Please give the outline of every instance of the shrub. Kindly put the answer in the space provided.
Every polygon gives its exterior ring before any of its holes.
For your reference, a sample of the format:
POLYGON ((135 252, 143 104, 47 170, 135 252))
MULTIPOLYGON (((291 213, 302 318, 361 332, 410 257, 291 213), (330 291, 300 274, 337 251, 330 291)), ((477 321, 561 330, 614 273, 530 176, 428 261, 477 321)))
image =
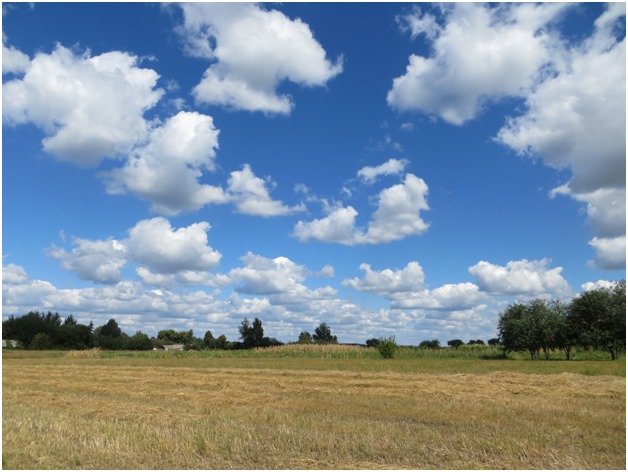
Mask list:
POLYGON ((439 340, 435 339, 433 340, 426 340, 422 341, 419 345, 419 348, 428 349, 433 349, 437 350, 440 349, 440 344, 439 340))
POLYGON ((396 354, 397 346, 394 335, 388 338, 382 337, 378 340, 377 346, 376 346, 382 358, 389 359, 393 358, 396 354))
POLYGON ((30 349, 39 350, 53 349, 53 341, 51 337, 45 333, 37 333, 34 337, 32 341, 29 346, 30 349))

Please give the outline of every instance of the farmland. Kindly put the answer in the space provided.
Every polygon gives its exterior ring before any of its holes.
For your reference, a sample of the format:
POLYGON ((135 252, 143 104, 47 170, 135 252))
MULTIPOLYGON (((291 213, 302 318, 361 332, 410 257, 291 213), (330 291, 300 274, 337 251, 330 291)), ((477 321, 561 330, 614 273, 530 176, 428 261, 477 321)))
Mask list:
POLYGON ((299 351, 287 347, 235 353, 183 352, 110 353, 105 351, 63 352, 3 351, 3 469, 262 469, 266 468, 297 469, 345 468, 356 469, 449 469, 456 468, 525 469, 624 469, 626 464, 625 385, 625 360, 532 361, 520 359, 482 359, 470 356, 448 357, 422 357, 406 352, 391 360, 378 359, 375 349, 319 346, 299 351))

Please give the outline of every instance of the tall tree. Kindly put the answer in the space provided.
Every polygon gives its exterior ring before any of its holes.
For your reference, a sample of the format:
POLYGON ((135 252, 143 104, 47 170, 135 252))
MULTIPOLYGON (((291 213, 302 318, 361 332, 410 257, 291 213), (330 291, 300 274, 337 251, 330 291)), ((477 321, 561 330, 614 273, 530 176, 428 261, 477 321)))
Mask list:
POLYGON ((299 333, 298 343, 301 344, 310 344, 313 342, 312 337, 310 333, 306 331, 299 333))
POLYGON ((261 321, 256 317, 251 325, 247 317, 242 322, 239 330, 243 344, 246 349, 250 348, 263 346, 269 344, 265 341, 264 332, 261 321))
POLYGON ((613 360, 617 359, 620 351, 626 347, 626 281, 617 282, 612 288, 599 288, 582 293, 573 300, 569 308, 568 320, 578 333, 579 343, 583 345, 608 350, 613 360))
POLYGON ((330 344, 337 344, 337 337, 332 334, 331 329, 324 321, 315 329, 315 333, 312 337, 315 342, 325 344, 325 343, 330 344))

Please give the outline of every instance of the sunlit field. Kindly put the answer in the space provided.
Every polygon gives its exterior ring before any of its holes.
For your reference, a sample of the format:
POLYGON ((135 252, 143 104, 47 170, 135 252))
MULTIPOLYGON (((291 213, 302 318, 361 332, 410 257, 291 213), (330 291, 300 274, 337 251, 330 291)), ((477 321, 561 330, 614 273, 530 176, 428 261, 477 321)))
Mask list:
POLYGON ((477 356, 419 356, 408 351, 389 361, 379 358, 376 350, 345 346, 287 346, 258 351, 232 352, 145 352, 141 353, 92 351, 51 352, 3 351, 3 469, 18 469, 384 469, 626 469, 625 380, 625 360, 530 361, 522 359, 483 359, 477 356))

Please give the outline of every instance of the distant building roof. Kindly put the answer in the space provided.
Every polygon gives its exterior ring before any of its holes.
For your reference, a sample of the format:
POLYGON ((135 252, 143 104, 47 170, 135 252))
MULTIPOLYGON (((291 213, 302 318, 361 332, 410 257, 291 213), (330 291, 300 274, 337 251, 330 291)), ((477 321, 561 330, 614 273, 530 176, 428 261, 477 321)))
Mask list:
POLYGON ((180 351, 184 350, 184 345, 182 344, 171 344, 169 345, 163 345, 163 348, 166 350, 178 350, 180 351))

